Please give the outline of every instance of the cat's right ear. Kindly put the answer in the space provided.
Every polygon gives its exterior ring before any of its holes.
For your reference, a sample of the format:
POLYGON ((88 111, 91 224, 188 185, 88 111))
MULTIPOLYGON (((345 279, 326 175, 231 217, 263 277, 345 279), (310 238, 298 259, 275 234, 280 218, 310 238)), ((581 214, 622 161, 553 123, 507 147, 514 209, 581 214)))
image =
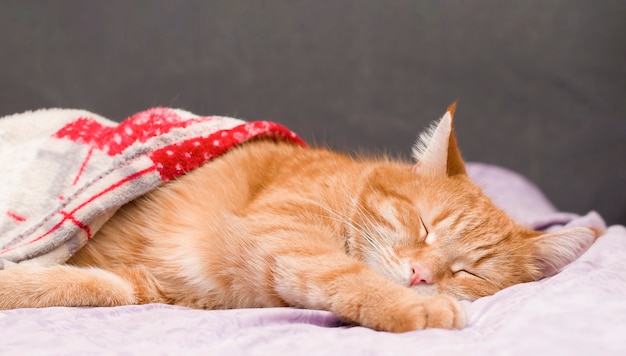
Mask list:
POLYGON ((554 275, 567 265, 572 262, 588 249, 601 233, 601 231, 593 228, 577 227, 542 234, 531 239, 534 247, 534 255, 536 271, 534 278, 539 279, 554 275))
POLYGON ((417 162, 413 169, 415 174, 425 174, 437 176, 453 176, 459 174, 466 174, 465 166, 458 148, 453 126, 453 119, 456 108, 456 102, 449 106, 446 112, 442 118, 419 136, 417 143, 413 146, 413 156, 417 162))

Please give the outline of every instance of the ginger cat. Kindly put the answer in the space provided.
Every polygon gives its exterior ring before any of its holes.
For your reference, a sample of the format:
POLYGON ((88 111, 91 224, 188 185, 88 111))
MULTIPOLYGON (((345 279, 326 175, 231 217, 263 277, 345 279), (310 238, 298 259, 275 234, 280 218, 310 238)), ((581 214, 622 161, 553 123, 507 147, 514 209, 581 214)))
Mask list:
POLYGON ((64 265, 45 267, 17 267, 0 271, 0 309, 57 306, 112 306, 147 303, 166 303, 210 309, 289 306, 329 310, 343 320, 379 330, 399 332, 429 328, 462 328, 466 322, 465 314, 457 299, 475 300, 512 285, 551 276, 586 250, 597 237, 593 229, 579 228, 543 234, 518 225, 492 203, 468 177, 452 129, 453 106, 438 123, 422 135, 413 152, 418 164, 383 159, 355 158, 320 148, 304 148, 293 144, 263 140, 248 143, 122 207, 96 236, 64 265))

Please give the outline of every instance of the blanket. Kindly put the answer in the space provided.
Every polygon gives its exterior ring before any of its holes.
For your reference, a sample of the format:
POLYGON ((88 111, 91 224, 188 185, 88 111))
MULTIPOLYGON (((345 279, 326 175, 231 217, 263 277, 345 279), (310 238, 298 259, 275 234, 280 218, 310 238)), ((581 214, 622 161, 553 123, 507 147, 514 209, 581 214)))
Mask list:
POLYGON ((125 203, 215 158, 239 144, 253 139, 264 138, 285 140, 302 145, 306 145, 295 133, 278 124, 264 121, 248 122, 226 117, 203 117, 181 110, 162 108, 155 108, 134 115, 119 124, 87 111, 62 109, 47 109, 0 118, 0 269, 13 263, 45 266, 64 262, 94 236, 100 227, 125 203))

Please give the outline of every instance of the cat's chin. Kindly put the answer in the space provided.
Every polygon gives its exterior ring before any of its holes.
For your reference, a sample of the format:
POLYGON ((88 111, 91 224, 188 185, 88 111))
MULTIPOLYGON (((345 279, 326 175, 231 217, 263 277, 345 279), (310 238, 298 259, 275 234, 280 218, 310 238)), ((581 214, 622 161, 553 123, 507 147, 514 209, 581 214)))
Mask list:
POLYGON ((415 291, 419 294, 425 296, 432 296, 440 294, 436 287, 428 285, 414 285, 416 286, 411 286, 410 288, 415 291))
POLYGON ((477 298, 472 298, 462 295, 447 291, 440 291, 436 286, 422 285, 413 286, 408 287, 417 293, 422 296, 429 296, 446 295, 453 298, 457 300, 467 300, 471 301, 477 298))

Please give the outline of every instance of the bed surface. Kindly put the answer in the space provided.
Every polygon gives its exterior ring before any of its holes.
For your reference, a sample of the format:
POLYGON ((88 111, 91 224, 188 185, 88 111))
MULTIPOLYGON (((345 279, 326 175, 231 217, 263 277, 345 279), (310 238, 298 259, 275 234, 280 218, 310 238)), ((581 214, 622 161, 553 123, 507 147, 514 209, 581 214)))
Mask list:
MULTIPOLYGON (((470 322, 464 330, 451 331, 435 329, 401 334, 378 332, 358 326, 340 324, 330 312, 287 308, 205 311, 158 304, 109 308, 55 308, 0 311, 0 354, 229 354, 409 354, 431 355, 452 354, 475 355, 501 354, 524 355, 538 354, 555 355, 624 355, 626 351, 626 230, 622 225, 607 227, 606 232, 584 255, 555 276, 536 282, 513 286, 494 295, 471 302, 464 302, 470 322)), ((497 204, 523 224, 544 229, 558 229, 564 226, 586 226, 605 227, 602 218, 595 212, 582 216, 557 211, 535 186, 519 175, 501 168, 480 164, 470 164, 468 168, 471 176, 497 204)))

